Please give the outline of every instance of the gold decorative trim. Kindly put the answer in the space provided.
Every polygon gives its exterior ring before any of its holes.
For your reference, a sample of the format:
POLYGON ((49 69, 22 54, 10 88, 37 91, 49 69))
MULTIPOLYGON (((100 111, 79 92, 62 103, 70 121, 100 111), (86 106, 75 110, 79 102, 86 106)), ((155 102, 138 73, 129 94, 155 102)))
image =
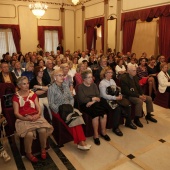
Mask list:
POLYGON ((11 5, 9 6, 14 6, 14 12, 15 10, 14 14, 15 13, 14 17, 0 17, 1 18, 16 18, 16 6, 12 4, 4 4, 0 3, 0 5, 9 5, 7 6, 11 5))
MULTIPOLYGON (((82 2, 79 2, 77 5, 64 3, 50 2, 40 1, 43 3, 54 5, 68 6, 75 6, 82 5, 88 2, 93 1, 91 0, 86 0, 82 2)), ((32 0, 12 0, 14 1, 21 2, 19 1, 27 2, 31 2, 29 3, 33 2, 34 3, 38 1, 32 0)))

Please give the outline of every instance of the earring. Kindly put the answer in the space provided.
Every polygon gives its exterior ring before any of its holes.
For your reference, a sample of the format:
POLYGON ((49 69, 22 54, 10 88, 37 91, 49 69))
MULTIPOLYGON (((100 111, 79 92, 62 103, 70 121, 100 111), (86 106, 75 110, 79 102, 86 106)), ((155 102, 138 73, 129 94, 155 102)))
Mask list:
POLYGON ((53 79, 56 81, 56 78, 53 79))

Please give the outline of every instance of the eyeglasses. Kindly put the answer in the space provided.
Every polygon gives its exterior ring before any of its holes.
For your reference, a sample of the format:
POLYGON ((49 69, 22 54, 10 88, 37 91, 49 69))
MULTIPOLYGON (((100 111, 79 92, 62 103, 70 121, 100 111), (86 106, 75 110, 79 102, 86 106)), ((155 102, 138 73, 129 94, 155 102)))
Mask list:
POLYGON ((63 77, 65 76, 62 74, 59 74, 54 76, 63 77))
POLYGON ((94 77, 86 77, 86 79, 92 79, 94 77))

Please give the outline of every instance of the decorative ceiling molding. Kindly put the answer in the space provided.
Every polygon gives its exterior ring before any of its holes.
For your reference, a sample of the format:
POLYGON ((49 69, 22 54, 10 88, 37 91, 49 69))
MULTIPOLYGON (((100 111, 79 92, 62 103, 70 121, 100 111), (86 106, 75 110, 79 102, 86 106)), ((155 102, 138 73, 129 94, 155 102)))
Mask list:
MULTIPOLYGON (((55 2, 51 2, 47 1, 49 2, 42 1, 40 0, 40 2, 51 5, 55 5, 66 6, 76 6, 74 4, 60 3, 55 2)), ((21 2, 21 1, 24 2, 35 3, 38 1, 32 0, 12 0, 14 1, 21 2)), ((79 4, 76 5, 83 5, 88 2, 93 0, 84 0, 77 3, 79 4)))

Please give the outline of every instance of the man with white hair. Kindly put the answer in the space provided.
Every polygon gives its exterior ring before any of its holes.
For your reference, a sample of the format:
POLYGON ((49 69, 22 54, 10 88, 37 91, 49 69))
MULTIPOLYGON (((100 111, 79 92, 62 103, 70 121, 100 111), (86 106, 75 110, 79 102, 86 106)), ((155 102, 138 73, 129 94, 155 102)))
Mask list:
POLYGON ((152 117, 151 112, 153 112, 153 105, 151 97, 143 94, 142 90, 139 85, 139 81, 137 76, 136 75, 136 67, 132 65, 128 67, 128 74, 123 75, 121 78, 121 84, 122 94, 125 95, 126 98, 130 100, 129 101, 135 105, 135 115, 134 122, 137 126, 142 128, 143 126, 144 125, 140 122, 139 118, 142 117, 143 103, 144 101, 146 104, 146 108, 147 114, 145 118, 150 121, 155 123, 158 121, 152 117))

